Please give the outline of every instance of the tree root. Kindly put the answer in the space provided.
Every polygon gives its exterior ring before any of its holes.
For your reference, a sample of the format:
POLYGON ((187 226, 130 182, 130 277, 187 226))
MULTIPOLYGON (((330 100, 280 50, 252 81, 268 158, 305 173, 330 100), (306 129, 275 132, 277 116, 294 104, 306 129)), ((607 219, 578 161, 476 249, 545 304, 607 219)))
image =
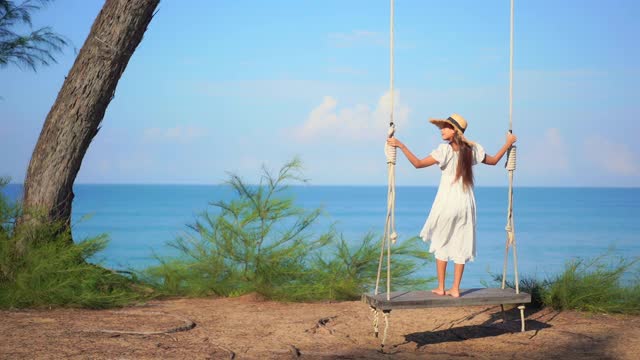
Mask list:
POLYGON ((216 344, 212 344, 213 346, 218 348, 228 353, 229 354, 229 358, 230 360, 234 360, 236 356, 236 353, 230 349, 221 345, 216 344))
POLYGON ((293 345, 290 344, 288 347, 289 353, 295 358, 299 358, 301 355, 301 353, 299 349, 293 345))
POLYGON ((353 343, 357 343, 357 341, 351 338, 349 334, 345 334, 333 329, 328 327, 329 322, 331 322, 339 316, 331 316, 325 317, 319 319, 313 327, 304 331, 312 334, 317 334, 320 332, 322 332, 330 335, 342 337, 353 343))
POLYGON ((140 315, 156 315, 169 316, 177 319, 183 322, 183 325, 175 327, 162 331, 150 331, 146 332, 132 331, 122 330, 100 329, 86 330, 86 332, 96 332, 112 334, 139 335, 165 335, 178 332, 187 331, 192 329, 197 325, 192 320, 175 315, 167 313, 161 312, 134 312, 118 311, 120 312, 113 312, 117 314, 140 315))
POLYGON ((330 329, 326 326, 330 321, 337 318, 337 316, 331 316, 329 317, 325 317, 320 319, 316 322, 315 326, 311 328, 306 330, 305 332, 310 332, 314 334, 319 330, 323 330, 328 333, 333 335, 334 334, 334 330, 330 329))

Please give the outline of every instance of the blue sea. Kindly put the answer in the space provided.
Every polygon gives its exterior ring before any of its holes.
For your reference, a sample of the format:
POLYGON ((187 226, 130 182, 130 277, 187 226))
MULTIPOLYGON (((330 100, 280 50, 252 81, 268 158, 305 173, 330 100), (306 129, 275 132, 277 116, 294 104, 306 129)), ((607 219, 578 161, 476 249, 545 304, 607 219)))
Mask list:
MULTIPOLYGON (((640 188, 527 188, 514 188, 514 215, 519 273, 523 276, 547 277, 559 272, 567 261, 577 258, 592 258, 608 252, 631 259, 640 255, 640 188)), ((175 251, 165 243, 184 233, 203 211, 216 211, 211 202, 231 199, 233 195, 227 186, 189 185, 74 185, 75 196, 72 216, 74 240, 106 233, 110 239, 109 246, 94 260, 115 269, 140 269, 156 263, 152 254, 172 255, 175 251)), ((369 231, 382 235, 385 223, 387 194, 387 186, 297 186, 291 188, 296 205, 308 209, 323 208, 324 214, 315 229, 321 231, 332 225, 351 243, 356 246, 369 231)), ((491 273, 501 273, 504 259, 506 234, 507 188, 493 187, 477 187, 476 192, 478 227, 477 258, 465 268, 462 287, 477 287, 493 284, 491 273)), ((396 227, 401 240, 417 235, 422 228, 436 193, 437 187, 397 187, 396 192, 396 227)), ((3 190, 13 199, 20 198, 21 185, 11 184, 3 190)), ((426 264, 417 275, 428 277, 435 276, 435 264, 426 264)), ((514 274, 511 253, 508 268, 510 277, 514 274)))

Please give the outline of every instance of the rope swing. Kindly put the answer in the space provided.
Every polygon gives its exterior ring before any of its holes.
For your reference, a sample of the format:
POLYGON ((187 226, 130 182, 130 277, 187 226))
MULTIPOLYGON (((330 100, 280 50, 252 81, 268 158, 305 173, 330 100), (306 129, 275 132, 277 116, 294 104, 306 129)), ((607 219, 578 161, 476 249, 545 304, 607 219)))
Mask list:
MULTIPOLYGON (((381 250, 379 260, 376 283, 374 294, 378 295, 381 276, 385 244, 387 249, 387 263, 386 268, 387 272, 386 293, 387 300, 390 300, 391 290, 391 244, 396 242, 398 236, 395 230, 395 178, 396 148, 385 143, 385 153, 387 158, 388 176, 387 211, 383 239, 381 243, 381 250)), ((394 136, 395 132, 394 116, 394 0, 390 0, 390 85, 389 89, 390 105, 390 121, 387 135, 389 138, 394 136)), ((383 311, 385 323, 384 333, 382 343, 383 348, 386 339, 389 322, 390 311, 383 311)), ((375 336, 378 337, 378 312, 377 308, 372 308, 374 315, 374 328, 375 336)))
MULTIPOLYGON (((507 159, 505 166, 508 172, 509 185, 508 196, 507 223, 505 227, 506 233, 506 241, 501 288, 505 290, 509 247, 511 247, 513 252, 514 272, 514 282, 516 294, 520 294, 519 287, 519 278, 517 262, 517 257, 514 225, 513 212, 513 180, 516 167, 516 146, 512 144, 507 153, 507 159)), ((509 78, 509 132, 512 132, 513 126, 513 69, 514 47, 514 0, 511 0, 510 23, 510 55, 509 78)), ((519 305, 522 326, 521 331, 524 331, 524 305, 519 305)), ((504 307, 501 305, 503 312, 504 307)))
MULTIPOLYGON (((391 245, 397 241, 397 235, 395 225, 395 179, 396 147, 385 144, 385 153, 387 158, 388 176, 387 211, 383 237, 380 252, 375 289, 373 294, 363 294, 363 302, 368 303, 373 313, 374 334, 378 338, 379 314, 381 310, 384 317, 384 331, 381 343, 382 350, 384 350, 389 324, 390 313, 392 309, 405 309, 439 307, 450 306, 501 305, 504 321, 506 317, 504 310, 504 304, 517 304, 520 311, 521 331, 525 332, 524 311, 524 303, 531 303, 531 294, 520 293, 513 211, 513 180, 516 167, 516 147, 512 145, 508 150, 505 166, 508 172, 509 179, 505 253, 501 289, 495 288, 488 288, 468 289, 464 295, 457 298, 436 295, 428 291, 401 291, 391 294, 391 245), (506 289, 506 281, 509 247, 513 250, 515 284, 515 292, 511 289, 506 289), (387 277, 385 294, 380 294, 380 283, 386 248, 386 267, 387 277)), ((394 114, 394 0, 390 0, 390 87, 389 91, 390 105, 390 119, 387 137, 393 137, 395 133, 394 114)), ((509 131, 512 132, 513 124, 513 64, 514 42, 514 0, 511 0, 510 23, 509 103, 509 131)))
MULTIPOLYGON (((386 268, 387 272, 387 300, 389 300, 391 289, 391 244, 396 242, 397 238, 397 234, 395 230, 395 175, 396 153, 396 148, 385 143, 385 152, 387 159, 388 175, 387 212, 383 240, 381 244, 381 251, 379 261, 376 284, 374 293, 377 295, 379 291, 379 283, 380 283, 385 243, 387 248, 387 264, 386 268)), ((393 137, 395 133, 395 125, 393 120, 394 106, 394 47, 394 33, 393 29, 394 23, 394 0, 391 0, 390 33, 390 118, 388 133, 388 137, 393 137)))

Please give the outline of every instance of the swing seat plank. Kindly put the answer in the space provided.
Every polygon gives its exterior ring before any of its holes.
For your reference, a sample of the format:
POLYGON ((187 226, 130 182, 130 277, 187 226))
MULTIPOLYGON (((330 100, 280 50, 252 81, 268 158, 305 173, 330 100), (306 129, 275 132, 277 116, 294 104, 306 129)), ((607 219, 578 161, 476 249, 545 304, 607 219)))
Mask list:
POLYGON ((377 294, 363 294, 362 301, 379 310, 408 309, 439 307, 453 307, 483 305, 512 304, 523 304, 531 302, 531 295, 527 293, 521 292, 517 294, 514 289, 486 288, 476 288, 472 289, 461 289, 461 296, 457 298, 437 295, 428 291, 398 291, 390 293, 390 300, 387 300, 387 293, 377 294))

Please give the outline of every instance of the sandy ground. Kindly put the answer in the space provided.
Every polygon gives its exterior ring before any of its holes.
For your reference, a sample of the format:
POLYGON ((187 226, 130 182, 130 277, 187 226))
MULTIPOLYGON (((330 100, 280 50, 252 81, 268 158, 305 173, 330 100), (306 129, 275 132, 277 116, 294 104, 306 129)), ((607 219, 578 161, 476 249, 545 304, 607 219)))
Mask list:
POLYGON ((99 311, 75 309, 0 311, 0 358, 7 359, 283 359, 297 358, 306 359, 450 359, 465 358, 498 359, 638 359, 640 352, 640 316, 592 315, 569 311, 560 313, 548 310, 527 309, 527 332, 520 332, 519 312, 515 308, 507 312, 509 321, 503 324, 499 306, 408 310, 391 311, 389 333, 384 353, 380 351, 380 340, 373 337, 372 314, 369 307, 361 302, 313 303, 281 303, 265 301, 253 294, 237 298, 207 299, 177 299, 158 301, 124 309, 99 311), (183 330, 167 334, 132 334, 103 331, 138 332, 163 332, 172 329, 183 330))

